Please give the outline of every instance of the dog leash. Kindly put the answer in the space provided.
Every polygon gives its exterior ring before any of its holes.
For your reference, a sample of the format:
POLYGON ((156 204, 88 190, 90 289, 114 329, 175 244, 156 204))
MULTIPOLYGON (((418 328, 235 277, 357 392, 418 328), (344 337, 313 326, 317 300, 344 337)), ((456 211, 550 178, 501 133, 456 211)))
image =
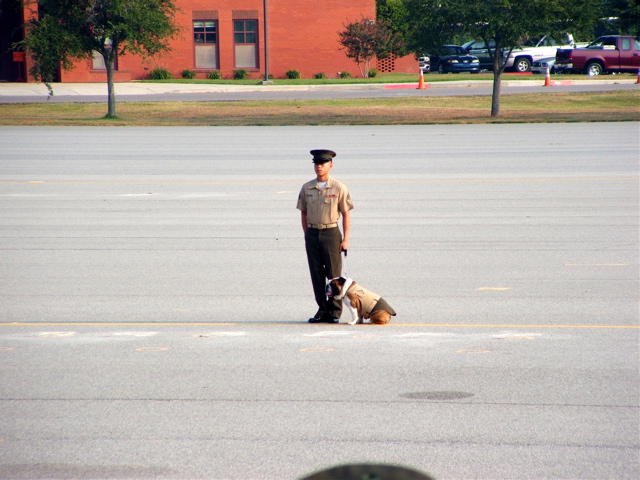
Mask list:
POLYGON ((347 250, 342 250, 342 251, 344 254, 344 260, 342 261, 343 271, 343 276, 346 278, 348 278, 347 270, 346 268, 346 264, 347 250))

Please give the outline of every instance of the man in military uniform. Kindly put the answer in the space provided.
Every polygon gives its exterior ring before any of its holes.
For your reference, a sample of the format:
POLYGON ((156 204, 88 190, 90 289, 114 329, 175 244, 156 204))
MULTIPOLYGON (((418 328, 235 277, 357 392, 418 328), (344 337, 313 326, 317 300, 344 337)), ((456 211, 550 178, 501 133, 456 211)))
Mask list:
POLYGON ((341 252, 348 249, 350 226, 350 211, 353 206, 347 187, 329 175, 333 165, 333 158, 337 155, 334 151, 322 149, 320 150, 311 150, 316 178, 302 186, 298 199, 297 207, 301 212, 301 220, 305 238, 305 245, 315 298, 319 308, 315 316, 309 319, 309 323, 336 323, 342 314, 342 302, 333 298, 327 299, 325 289, 327 280, 342 275, 342 263, 341 252), (337 224, 342 215, 342 235, 337 224))

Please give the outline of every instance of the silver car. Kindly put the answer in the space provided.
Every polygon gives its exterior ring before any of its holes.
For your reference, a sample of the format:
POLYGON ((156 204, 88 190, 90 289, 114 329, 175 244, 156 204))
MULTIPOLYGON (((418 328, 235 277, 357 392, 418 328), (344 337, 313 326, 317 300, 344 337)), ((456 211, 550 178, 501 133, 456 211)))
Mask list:
POLYGON ((424 73, 430 73, 431 69, 430 68, 430 57, 428 56, 421 56, 419 59, 419 67, 421 72, 424 73))
POLYGON ((547 57, 549 58, 544 58, 533 62, 531 68, 531 72, 535 74, 546 74, 548 68, 551 73, 555 73, 555 69, 554 65, 556 60, 555 57, 547 57))

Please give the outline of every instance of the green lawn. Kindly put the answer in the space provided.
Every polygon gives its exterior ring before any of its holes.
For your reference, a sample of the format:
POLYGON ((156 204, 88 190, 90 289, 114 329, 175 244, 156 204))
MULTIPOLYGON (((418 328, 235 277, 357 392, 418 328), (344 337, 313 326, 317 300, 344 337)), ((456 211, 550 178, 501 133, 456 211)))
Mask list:
POLYGON ((32 125, 69 126, 92 125, 115 126, 185 126, 266 125, 270 126, 289 125, 373 125, 398 124, 522 123, 617 121, 640 121, 640 89, 605 92, 571 93, 555 93, 551 87, 548 92, 532 94, 503 95, 501 99, 501 116, 490 117, 491 96, 439 97, 428 96, 367 99, 215 102, 124 102, 117 104, 118 119, 105 119, 107 104, 66 103, 0 104, 0 125, 32 125))

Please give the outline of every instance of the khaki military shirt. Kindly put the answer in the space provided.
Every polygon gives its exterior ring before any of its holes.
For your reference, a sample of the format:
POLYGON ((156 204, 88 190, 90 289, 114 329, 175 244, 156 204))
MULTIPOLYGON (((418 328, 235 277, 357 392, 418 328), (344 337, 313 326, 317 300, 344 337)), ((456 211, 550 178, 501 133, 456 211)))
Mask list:
POLYGON ((300 192, 298 199, 297 208, 301 211, 307 213, 307 222, 310 224, 330 224, 337 223, 341 214, 354 208, 347 186, 329 176, 324 189, 319 190, 318 183, 315 179, 304 184, 300 192))

